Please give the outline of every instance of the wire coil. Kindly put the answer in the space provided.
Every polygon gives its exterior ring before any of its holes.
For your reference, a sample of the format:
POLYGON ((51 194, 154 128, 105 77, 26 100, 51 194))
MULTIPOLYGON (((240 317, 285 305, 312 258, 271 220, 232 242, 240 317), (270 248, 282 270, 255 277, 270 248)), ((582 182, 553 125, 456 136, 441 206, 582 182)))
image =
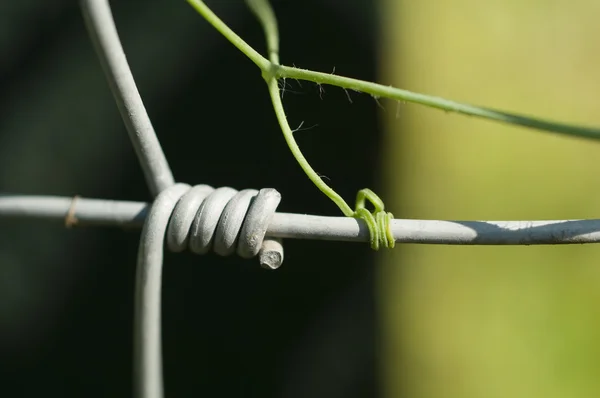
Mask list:
POLYGON ((247 189, 239 191, 229 187, 214 188, 207 185, 197 185, 192 187, 186 184, 176 184, 163 193, 172 197, 166 202, 173 204, 165 236, 168 249, 174 252, 180 252, 188 249, 195 254, 205 254, 212 250, 219 255, 228 256, 234 253, 243 258, 251 258, 258 255, 261 267, 277 269, 283 262, 283 248, 279 240, 265 237, 266 231, 281 200, 281 194, 271 187, 259 190, 247 189))
POLYGON ((163 398, 163 388, 161 340, 161 300, 163 257, 165 239, 170 250, 178 252, 188 248, 193 252, 203 254, 213 249, 219 255, 229 255, 235 252, 243 258, 249 258, 258 255, 262 267, 274 269, 279 267, 283 260, 283 248, 280 241, 264 237, 282 196, 275 189, 247 190, 238 191, 228 187, 214 189, 207 185, 191 186, 187 184, 176 183, 161 191, 150 206, 142 230, 137 257, 134 332, 134 371, 136 375, 135 396, 147 398, 163 398))

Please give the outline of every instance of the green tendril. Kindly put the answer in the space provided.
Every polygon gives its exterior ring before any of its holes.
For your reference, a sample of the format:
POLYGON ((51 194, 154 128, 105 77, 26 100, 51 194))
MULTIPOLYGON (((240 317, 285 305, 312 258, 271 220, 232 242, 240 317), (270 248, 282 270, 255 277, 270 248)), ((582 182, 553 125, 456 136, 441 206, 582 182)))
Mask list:
POLYGON ((359 191, 356 198, 356 205, 353 217, 364 220, 369 230, 370 236, 370 241, 372 249, 377 250, 382 246, 385 248, 394 248, 395 244, 395 240, 391 230, 390 221, 394 218, 392 213, 385 211, 385 207, 383 201, 371 190, 366 188, 359 191), (366 207, 365 201, 370 201, 374 209, 371 213, 366 207))

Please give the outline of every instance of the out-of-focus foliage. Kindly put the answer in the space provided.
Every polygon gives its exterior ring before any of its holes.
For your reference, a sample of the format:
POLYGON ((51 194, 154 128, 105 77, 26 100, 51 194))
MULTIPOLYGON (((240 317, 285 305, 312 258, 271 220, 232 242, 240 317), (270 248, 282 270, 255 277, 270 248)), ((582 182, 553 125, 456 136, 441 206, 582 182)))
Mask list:
MULTIPOLYGON (((600 246, 526 247, 459 247, 400 245, 386 260, 380 273, 381 303, 385 321, 383 362, 386 396, 419 398, 548 397, 592 398, 600 396, 600 306, 600 246)), ((459 0, 450 2, 382 0, 381 81, 399 87, 458 100, 580 124, 600 125, 600 23, 600 2, 594 0, 554 1, 493 1, 459 0)), ((533 219, 596 218, 600 213, 599 165, 600 143, 555 136, 449 114, 412 105, 386 103, 387 132, 385 166, 387 190, 386 203, 396 216, 408 218, 469 219, 533 219)))

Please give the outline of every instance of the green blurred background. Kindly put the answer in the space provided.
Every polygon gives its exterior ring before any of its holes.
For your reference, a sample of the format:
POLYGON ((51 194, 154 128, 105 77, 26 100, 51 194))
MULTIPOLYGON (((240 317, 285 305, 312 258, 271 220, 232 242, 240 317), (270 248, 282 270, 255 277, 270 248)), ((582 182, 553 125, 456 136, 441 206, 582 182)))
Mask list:
MULTIPOLYGON (((567 397, 590 398, 600 396, 600 274, 598 246, 466 247, 403 245, 383 259, 378 278, 384 336, 383 365, 386 397, 436 398, 449 397, 567 397)), ((580 124, 600 125, 600 2, 593 0, 432 1, 382 0, 381 14, 380 82, 456 100, 580 124)), ((596 218, 600 212, 599 169, 600 144, 501 125, 410 105, 388 103, 383 114, 387 129, 384 164, 387 204, 398 217, 440 219, 539 219, 596 218)))

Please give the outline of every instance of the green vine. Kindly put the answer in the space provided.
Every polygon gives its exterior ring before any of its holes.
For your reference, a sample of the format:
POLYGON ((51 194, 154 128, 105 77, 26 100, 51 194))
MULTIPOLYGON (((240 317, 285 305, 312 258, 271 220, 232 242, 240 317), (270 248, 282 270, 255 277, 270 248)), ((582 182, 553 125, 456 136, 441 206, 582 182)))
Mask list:
POLYGON ((395 243, 390 228, 390 222, 393 218, 393 214, 386 212, 383 202, 375 193, 368 189, 364 189, 358 192, 354 211, 342 197, 324 182, 312 168, 302 153, 293 136, 293 132, 288 123, 281 99, 278 80, 288 78, 309 81, 319 84, 326 84, 370 94, 376 98, 386 98, 419 104, 442 110, 535 129, 543 131, 578 137, 600 140, 600 129, 569 125, 502 111, 466 104, 357 79, 281 65, 279 61, 279 37, 277 20, 268 0, 245 0, 263 27, 267 43, 268 59, 262 56, 233 31, 210 10, 202 0, 187 0, 190 5, 218 31, 260 68, 263 77, 266 82, 276 116, 289 148, 303 170, 314 184, 337 205, 345 216, 364 219, 370 232, 371 247, 377 251, 381 246, 393 248, 395 243), (365 205, 366 200, 374 206, 373 212, 368 211, 365 205))

